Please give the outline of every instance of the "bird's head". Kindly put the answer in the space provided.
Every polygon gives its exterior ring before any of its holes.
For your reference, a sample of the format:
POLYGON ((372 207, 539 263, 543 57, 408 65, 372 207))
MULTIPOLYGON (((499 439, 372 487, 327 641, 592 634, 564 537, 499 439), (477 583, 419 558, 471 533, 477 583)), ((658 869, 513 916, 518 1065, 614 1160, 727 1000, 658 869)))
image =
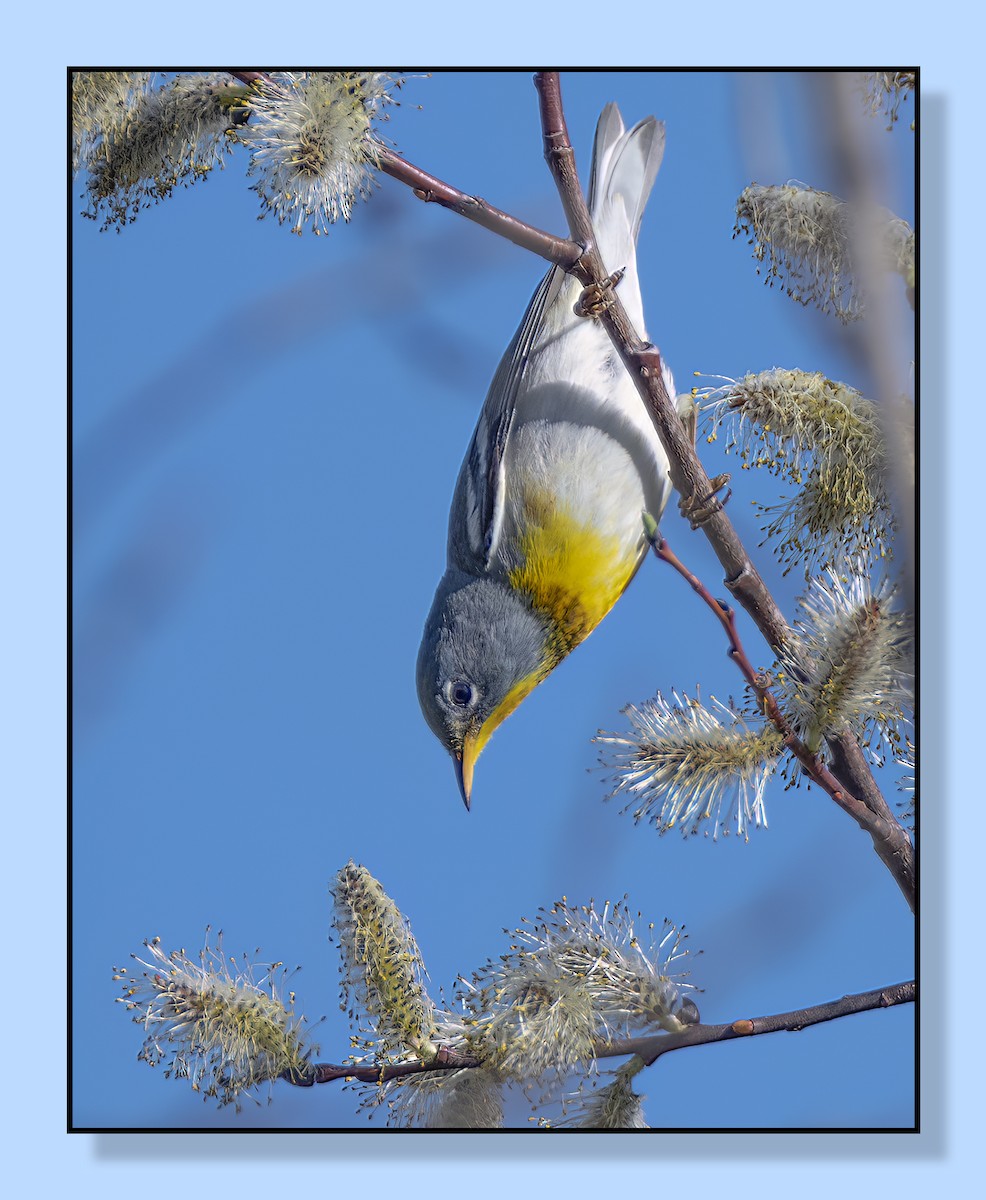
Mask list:
POLYGON ((452 756, 462 796, 467 808, 470 804, 474 766, 492 733, 548 673, 548 625, 505 585, 486 577, 476 578, 450 568, 439 585, 425 628, 417 663, 417 688, 422 711, 431 729, 452 756))

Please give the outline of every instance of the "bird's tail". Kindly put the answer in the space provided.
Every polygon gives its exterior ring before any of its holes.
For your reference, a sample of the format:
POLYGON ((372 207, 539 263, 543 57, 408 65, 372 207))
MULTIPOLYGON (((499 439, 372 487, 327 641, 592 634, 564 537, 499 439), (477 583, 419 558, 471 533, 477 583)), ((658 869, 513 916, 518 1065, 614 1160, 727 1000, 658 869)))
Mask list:
POLYGON ((644 119, 626 132, 618 106, 610 102, 603 110, 598 121, 594 145, 588 204, 600 252, 608 272, 626 267, 628 277, 618 291, 632 321, 639 322, 642 316, 636 279, 635 244, 643 213, 663 157, 665 138, 664 124, 651 116, 644 119))

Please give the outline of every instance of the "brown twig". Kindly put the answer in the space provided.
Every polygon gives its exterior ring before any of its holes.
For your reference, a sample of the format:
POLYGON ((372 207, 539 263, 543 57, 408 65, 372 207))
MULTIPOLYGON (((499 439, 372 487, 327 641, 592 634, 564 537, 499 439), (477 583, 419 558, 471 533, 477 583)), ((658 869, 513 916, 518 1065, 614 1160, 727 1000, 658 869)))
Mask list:
POLYGON ((639 1054, 649 1066, 663 1054, 677 1049, 775 1032, 798 1032, 811 1026, 849 1015, 914 1002, 916 997, 916 985, 914 980, 868 992, 844 996, 840 999, 803 1009, 751 1019, 744 1018, 720 1025, 693 1025, 680 1033, 634 1038, 610 1044, 609 1055, 639 1054))
POLYGON ((914 847, 908 835, 894 815, 873 777, 858 740, 847 728, 825 736, 831 752, 831 768, 834 775, 846 783, 863 802, 875 818, 872 828, 868 828, 876 852, 901 887, 913 912, 916 908, 917 896, 916 864, 914 847))
POLYGON ((389 1063, 366 1066, 324 1063, 313 1064, 311 1074, 302 1078, 292 1077, 286 1073, 281 1077, 300 1086, 310 1086, 344 1079, 372 1083, 382 1083, 416 1074, 439 1071, 480 1067, 481 1061, 473 1056, 463 1055, 442 1047, 433 1059, 415 1059, 399 1063, 389 1063))
POLYGON ((519 246, 532 252, 567 271, 571 270, 581 255, 581 247, 573 241, 557 237, 519 220, 489 204, 482 198, 464 193, 412 164, 387 147, 379 146, 376 150, 376 160, 380 170, 412 188, 414 195, 425 203, 436 203, 461 215, 519 246))
POLYGON ((823 766, 818 759, 799 738, 780 709, 770 689, 767 677, 755 671, 743 647, 735 622, 735 611, 724 602, 713 597, 707 588, 681 561, 661 535, 648 529, 648 539, 656 557, 672 566, 689 584, 713 612, 722 625, 730 641, 729 654, 756 695, 761 709, 783 736, 784 744, 801 762, 807 774, 822 786, 842 805, 844 799, 843 792, 836 781, 832 780, 830 785, 824 781, 823 766))
MULTIPOLYGON (((862 993, 846 995, 837 1000, 793 1011, 754 1018, 743 1018, 722 1024, 694 1024, 679 1033, 649 1035, 598 1042, 594 1048, 594 1058, 623 1057, 638 1053, 649 1066, 665 1053, 684 1048, 783 1031, 797 1032, 814 1025, 858 1013, 915 1002, 917 985, 911 981, 862 993)), ((382 1083, 415 1074, 480 1067, 483 1060, 472 1056, 461 1055, 443 1048, 434 1059, 364 1066, 322 1063, 312 1065, 312 1073, 303 1078, 285 1074, 284 1079, 302 1086, 344 1080, 356 1080, 369 1083, 382 1083)))

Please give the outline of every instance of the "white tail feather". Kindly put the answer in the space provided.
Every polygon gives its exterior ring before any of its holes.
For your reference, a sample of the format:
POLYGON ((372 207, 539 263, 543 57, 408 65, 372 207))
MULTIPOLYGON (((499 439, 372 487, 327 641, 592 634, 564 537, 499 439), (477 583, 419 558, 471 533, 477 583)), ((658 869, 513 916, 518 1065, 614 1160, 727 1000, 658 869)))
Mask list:
MULTIPOLYGON (((600 252, 607 270, 611 272, 625 267, 630 278, 621 285, 620 295, 624 302, 639 292, 636 277, 635 244, 642 216, 662 160, 665 140, 664 124, 649 116, 626 132, 618 106, 611 102, 602 110, 595 137, 588 204, 600 252)), ((627 308, 640 308, 639 299, 627 308)))

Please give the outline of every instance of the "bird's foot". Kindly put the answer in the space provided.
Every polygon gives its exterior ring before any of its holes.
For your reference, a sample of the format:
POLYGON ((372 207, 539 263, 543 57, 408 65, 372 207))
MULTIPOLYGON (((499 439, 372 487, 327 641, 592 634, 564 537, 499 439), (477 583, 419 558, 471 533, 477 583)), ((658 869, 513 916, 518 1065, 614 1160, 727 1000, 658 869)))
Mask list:
POLYGON ((621 268, 599 283, 590 284, 584 288, 573 309, 577 316, 597 319, 615 302, 614 289, 619 283, 625 273, 626 268, 621 268))
POLYGON ((679 503, 679 510, 689 521, 692 529, 696 529, 707 522, 709 518, 722 509, 731 496, 731 489, 720 499, 718 495, 727 485, 731 477, 729 473, 723 473, 710 480, 711 490, 705 497, 695 495, 682 499, 679 503))

